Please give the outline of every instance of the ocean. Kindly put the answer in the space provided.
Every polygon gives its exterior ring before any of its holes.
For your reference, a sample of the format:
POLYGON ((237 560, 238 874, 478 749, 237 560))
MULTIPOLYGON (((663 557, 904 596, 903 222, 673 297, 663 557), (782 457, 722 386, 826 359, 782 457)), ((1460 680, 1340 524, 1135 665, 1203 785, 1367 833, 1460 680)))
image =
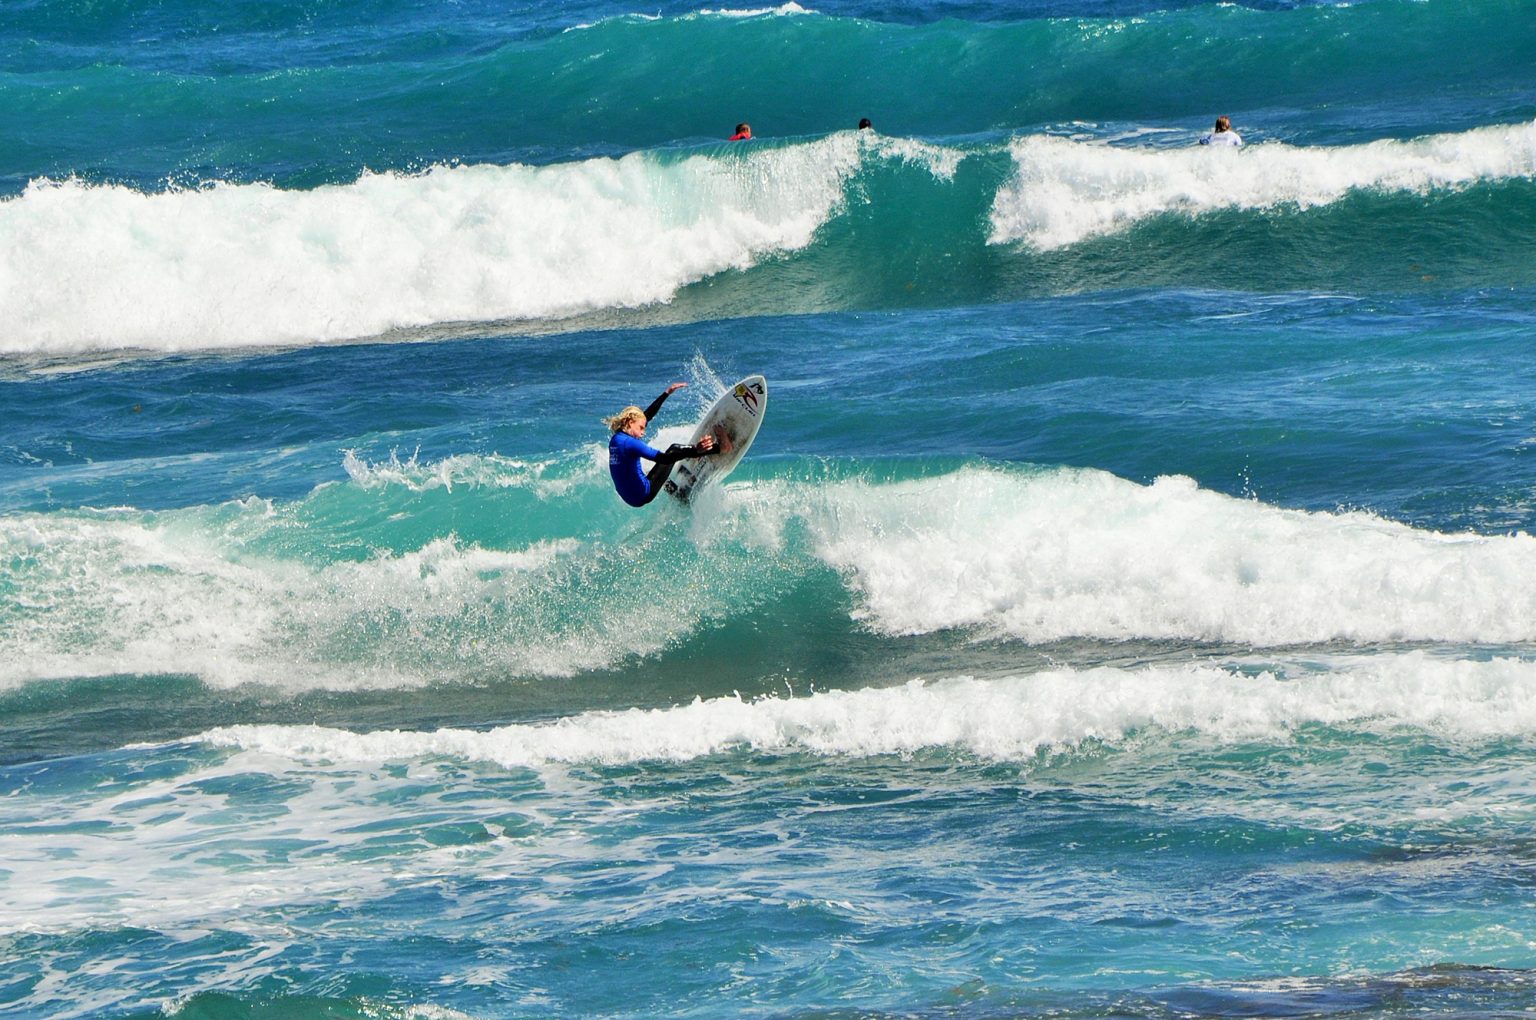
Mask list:
POLYGON ((883 1018, 1514 1017, 1536 1010, 1536 0, 806 0, 752 10, 594 0, 8 0, 0 25, 0 1016, 23 1018, 883 1018), (602 418, 683 380, 648 435, 677 443, 735 378, 766 375, 771 404, 751 453, 723 485, 633 511, 612 491, 602 418), (1231 116, 1241 149, 1199 145, 1218 114, 1231 116))

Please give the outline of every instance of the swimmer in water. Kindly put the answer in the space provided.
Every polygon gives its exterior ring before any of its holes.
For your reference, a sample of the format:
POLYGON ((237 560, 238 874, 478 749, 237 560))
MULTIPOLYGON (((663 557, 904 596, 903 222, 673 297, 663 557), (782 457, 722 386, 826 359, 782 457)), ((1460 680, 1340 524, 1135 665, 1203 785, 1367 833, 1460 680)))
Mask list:
POLYGON ((1200 144, 1207 145, 1241 147, 1243 142, 1239 134, 1231 129, 1229 117, 1223 115, 1217 117, 1214 124, 1214 130, 1200 139, 1200 144))

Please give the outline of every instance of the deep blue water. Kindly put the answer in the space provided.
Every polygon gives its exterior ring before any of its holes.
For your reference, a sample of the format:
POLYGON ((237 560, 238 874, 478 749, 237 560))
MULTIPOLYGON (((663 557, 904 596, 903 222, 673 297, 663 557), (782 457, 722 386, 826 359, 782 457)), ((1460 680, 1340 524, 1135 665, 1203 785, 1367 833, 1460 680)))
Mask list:
POLYGON ((899 1016, 1147 1017, 1528 1015, 1536 996, 1536 131, 1536 5, 1525 3, 856 2, 746 10, 558 4, 26 0, 0 15, 0 973, 0 1015, 24 1017, 899 1016), (611 491, 601 418, 683 380, 650 435, 678 442, 727 383, 761 371, 770 407, 751 454, 722 487, 634 512, 611 491), (1237 152, 1196 144, 1219 112, 1245 137, 1237 152), (744 119, 754 142, 722 141, 744 119))

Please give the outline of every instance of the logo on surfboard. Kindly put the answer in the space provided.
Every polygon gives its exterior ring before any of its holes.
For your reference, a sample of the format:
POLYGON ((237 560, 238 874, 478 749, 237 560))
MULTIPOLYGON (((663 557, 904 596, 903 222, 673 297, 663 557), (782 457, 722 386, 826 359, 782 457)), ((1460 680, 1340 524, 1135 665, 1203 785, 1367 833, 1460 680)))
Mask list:
POLYGON ((754 417, 757 416, 760 403, 759 396, 763 391, 763 386, 759 384, 748 385, 744 383, 738 383, 735 388, 734 394, 744 410, 754 417))

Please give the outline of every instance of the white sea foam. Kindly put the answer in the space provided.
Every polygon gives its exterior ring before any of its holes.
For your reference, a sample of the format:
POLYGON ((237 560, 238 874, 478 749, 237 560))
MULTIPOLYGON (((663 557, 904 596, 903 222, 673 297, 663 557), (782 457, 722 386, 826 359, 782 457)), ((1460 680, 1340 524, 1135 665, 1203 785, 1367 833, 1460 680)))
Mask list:
POLYGON ((198 739, 291 760, 370 763, 440 756, 520 768, 559 763, 623 764, 649 760, 684 761, 735 750, 853 756, 902 755, 929 749, 954 749, 986 759, 1015 761, 1101 742, 1112 744, 1151 729, 1171 733, 1193 732, 1219 742, 1286 741, 1297 728, 1314 724, 1376 734, 1404 727, 1468 741, 1536 735, 1536 664, 1525 660, 1447 661, 1412 653, 1354 659, 1333 670, 1289 679, 1267 671, 1256 676, 1205 664, 1124 669, 1056 670, 999 680, 958 677, 935 682, 912 681, 896 688, 822 692, 800 697, 716 698, 670 708, 588 713, 545 724, 505 726, 490 730, 380 731, 361 733, 316 726, 246 725, 211 730, 198 739))
POLYGON ((644 153, 556 166, 444 166, 419 174, 370 174, 351 184, 290 192, 255 183, 146 194, 118 186, 41 181, 0 206, 0 352, 51 354, 132 347, 171 350, 337 340, 441 322, 558 318, 601 308, 628 308, 668 301, 682 286, 725 270, 747 268, 765 254, 801 249, 842 203, 844 181, 859 166, 860 148, 849 133, 809 143, 670 159, 644 153))
MULTIPOLYGON (((1141 485, 1094 470, 1027 471, 976 467, 902 483, 761 481, 711 490, 697 501, 681 534, 660 518, 623 538, 625 554, 616 556, 609 524, 526 535, 503 549, 448 534, 424 534, 416 546, 338 557, 307 522, 349 505, 348 515, 392 515, 398 501, 458 483, 531 494, 559 521, 563 502, 610 497, 594 443, 591 463, 569 479, 548 481, 536 467, 496 458, 454 458, 441 464, 349 462, 353 491, 317 490, 311 506, 279 507, 260 501, 152 515, 133 512, 11 515, 0 519, 0 561, 10 563, 11 597, 0 608, 0 690, 40 678, 188 672, 215 686, 260 682, 303 688, 387 687, 484 676, 567 676, 658 653, 711 627, 727 604, 748 615, 810 572, 835 570, 849 593, 856 625, 894 638, 948 631, 1042 643, 1078 638, 1284 645, 1393 642, 1514 643, 1536 641, 1536 537, 1435 534, 1366 514, 1292 511, 1208 491, 1181 477, 1141 485)), ((788 609, 801 614, 842 613, 842 605, 809 599, 788 609)), ((366 535, 341 540, 343 549, 366 548, 366 535)))
POLYGON ((565 562, 586 548, 574 538, 550 538, 512 549, 490 549, 449 536, 429 540, 418 549, 320 565, 249 553, 242 547, 261 531, 261 507, 232 511, 233 523, 210 526, 187 517, 145 518, 136 514, 8 518, 0 527, 0 554, 13 564, 19 592, 0 629, 0 691, 35 679, 128 674, 192 674, 214 687, 258 683, 301 689, 411 686, 492 667, 520 674, 559 675, 602 666, 628 652, 655 652, 669 639, 669 628, 657 625, 636 641, 587 628, 562 629, 541 607, 541 591, 564 585, 565 562), (501 615, 520 608, 518 619, 504 620, 501 615))
MULTIPOLYGON (((742 19, 765 17, 782 17, 802 15, 812 15, 820 13, 804 7, 792 0, 774 7, 746 8, 735 9, 731 8, 704 8, 693 13, 682 15, 680 20, 687 21, 708 18, 742 19)), ((662 14, 638 13, 623 14, 601 19, 595 22, 577 24, 564 30, 568 32, 588 30, 607 23, 633 21, 654 22, 667 20, 662 14)))
POLYGON ((999 470, 967 469, 943 478, 880 486, 847 485, 837 489, 821 512, 810 512, 820 557, 840 570, 860 597, 859 618, 885 634, 915 634, 962 627, 1038 642, 1072 637, 1189 639, 1274 645, 1336 641, 1442 640, 1475 642, 1536 640, 1536 537, 1449 535, 1419 530, 1363 513, 1311 513, 1287 510, 1199 489, 1189 478, 1165 477, 1146 487, 1096 470, 1062 470, 1030 476, 999 470))
MULTIPOLYGON (((1148 785, 1144 771, 1114 790, 1112 774, 1098 773, 1081 789, 1086 798, 1129 795, 1183 811, 1209 810, 1275 823, 1277 815, 1338 824, 1341 806, 1390 821, 1479 813, 1508 822, 1513 812, 1528 813, 1529 777, 1517 762, 1505 776, 1482 771, 1474 783, 1453 763, 1449 783, 1418 768, 1414 784, 1383 785, 1380 777, 1322 762, 1293 768, 1284 784, 1319 791, 1321 805, 1305 796, 1273 798, 1271 770, 1239 777, 1203 764, 1234 745, 1290 746, 1302 729, 1329 728, 1348 737, 1416 733, 1463 747, 1536 737, 1536 663, 1524 660, 1457 661, 1409 653, 1337 657, 1335 661, 1160 665, 1135 668, 1058 669, 995 679, 964 677, 782 698, 716 698, 665 708, 583 713, 552 722, 470 730, 352 732, 317 726, 246 725, 215 728, 192 739, 227 755, 160 747, 123 749, 160 766, 106 771, 99 781, 50 796, 44 776, 6 819, 8 895, 0 900, 0 934, 116 926, 184 931, 206 927, 251 934, 256 944, 281 948, 292 936, 292 910, 306 904, 362 903, 448 876, 538 873, 590 855, 592 825, 611 843, 615 814, 643 816, 687 784, 651 793, 632 789, 616 802, 605 783, 595 787, 565 766, 688 762, 726 753, 866 760, 940 751, 967 760, 1050 769, 1062 755, 1097 757, 1107 748, 1171 781, 1148 785), (537 775, 508 775, 466 764, 537 770, 537 775), (67 858, 80 881, 59 878, 60 855, 67 858)), ((752 767, 732 765, 734 796, 751 799, 752 767)), ((440 921, 484 916, 482 904, 453 901, 440 921)), ((547 908, 536 895, 519 907, 528 916, 547 908)), ((640 827, 637 846, 652 848, 655 829, 640 827)), ((905 782, 899 760, 887 774, 905 782)))
POLYGON ((970 154, 965 150, 923 142, 915 139, 860 132, 856 137, 882 157, 921 167, 929 172, 937 180, 946 182, 952 181, 960 163, 970 154))
POLYGON ((803 7, 792 0, 774 7, 733 9, 729 8, 715 9, 701 9, 698 13, 703 16, 741 18, 748 18, 768 16, 789 16, 813 14, 818 13, 803 7))
POLYGON ((1308 149, 1274 142, 1231 148, 1138 149, 1043 136, 1018 137, 1010 144, 1016 175, 996 194, 991 211, 991 244, 1021 242, 1040 250, 1050 250, 1125 229, 1148 218, 1169 213, 1193 215, 1232 209, 1310 208, 1336 202, 1349 192, 1363 189, 1416 192, 1536 175, 1536 123, 1431 136, 1407 141, 1383 140, 1359 145, 1308 149))
MULTIPOLYGON (((358 902, 388 894, 398 880, 403 856, 417 873, 453 869, 464 847, 435 847, 422 841, 420 818, 390 818, 373 799, 382 785, 370 775, 296 776, 290 762, 253 754, 234 760, 200 765, 192 775, 177 775, 173 766, 154 775, 124 776, 47 804, 48 824, 38 824, 37 815, 5 818, 7 886, 0 903, 0 934, 70 930, 88 926, 162 929, 173 935, 206 925, 258 935, 251 959, 231 958, 247 967, 282 951, 294 933, 278 913, 296 904, 358 902), (251 805, 255 798, 227 788, 254 774, 283 777, 280 800, 251 805), (72 862, 67 877, 60 876, 58 861, 63 854, 72 862), (61 822, 75 827, 68 834, 57 831, 61 822)), ((415 805, 430 808, 434 795, 420 790, 415 805)), ((481 838, 495 836, 493 821, 481 838)))
MULTIPOLYGON (((846 185, 866 155, 923 166, 942 182, 953 178, 965 150, 847 130, 816 141, 682 157, 648 153, 553 166, 442 166, 420 174, 370 173, 353 183, 292 192, 254 183, 147 194, 119 186, 38 180, 0 208, 0 352, 54 355, 129 348, 178 350, 335 341, 448 322, 547 319, 667 302, 689 283, 805 247, 844 204, 846 185)), ((1536 123, 1336 148, 1300 148, 1269 142, 1237 151, 1135 149, 1037 135, 1013 140, 1010 147, 1017 173, 993 198, 989 241, 1052 249, 1121 229, 1159 214, 1326 204, 1357 188, 1416 191, 1536 175, 1536 123)), ((799 13, 793 4, 770 13, 799 13)))

